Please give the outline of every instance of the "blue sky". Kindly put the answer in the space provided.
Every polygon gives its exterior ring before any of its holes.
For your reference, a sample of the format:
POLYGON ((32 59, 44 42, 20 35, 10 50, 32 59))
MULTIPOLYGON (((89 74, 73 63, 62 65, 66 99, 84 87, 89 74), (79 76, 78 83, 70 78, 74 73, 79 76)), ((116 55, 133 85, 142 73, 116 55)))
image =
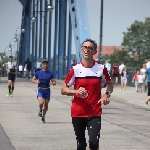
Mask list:
MULTIPOLYGON (((120 46, 122 42, 123 36, 123 34, 122 33, 127 31, 127 29, 135 20, 144 21, 145 21, 145 17, 150 17, 150 0, 102 0, 104 1, 104 5, 103 10, 104 8, 103 17, 103 45, 106 46, 108 45, 113 46, 120 46)), ((91 33, 91 37, 96 40, 99 45, 99 36, 100 26, 99 28, 100 22, 100 4, 101 0, 86 0, 87 2, 88 13, 90 28, 91 33)))
MULTIPOLYGON (((121 44, 123 36, 122 32, 126 32, 128 27, 136 20, 143 21, 145 20, 145 17, 150 17, 150 0, 104 0, 103 27, 103 45, 119 46, 121 44)), ((18 0, 0 0, 0 52, 4 52, 4 50, 9 44, 11 39, 11 45, 12 43, 13 45, 13 49, 16 49, 16 43, 14 43, 12 39, 15 35, 16 29, 20 26, 21 22, 21 20, 22 6, 18 0)), ((93 39, 99 44, 100 19, 100 4, 101 0, 85 0, 87 1, 87 5, 89 22, 91 37, 93 39)), ((19 28, 17 31, 18 35, 19 33, 19 28)))

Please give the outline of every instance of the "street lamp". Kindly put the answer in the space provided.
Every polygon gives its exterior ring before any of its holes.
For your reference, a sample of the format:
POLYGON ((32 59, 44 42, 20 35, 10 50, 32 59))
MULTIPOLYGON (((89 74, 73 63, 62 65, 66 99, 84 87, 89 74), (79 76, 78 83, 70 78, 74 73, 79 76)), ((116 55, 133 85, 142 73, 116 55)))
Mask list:
MULTIPOLYGON (((49 4, 48 6, 47 4, 47 9, 46 10, 48 11, 36 11, 37 12, 45 12, 52 11, 54 8, 54 6, 53 6, 49 4)), ((36 20, 37 20, 35 16, 35 10, 33 13, 33 16, 31 20, 32 20, 32 23, 36 22, 36 20)))
POLYGON ((49 4, 47 7, 47 11, 52 11, 54 8, 55 7, 49 4))

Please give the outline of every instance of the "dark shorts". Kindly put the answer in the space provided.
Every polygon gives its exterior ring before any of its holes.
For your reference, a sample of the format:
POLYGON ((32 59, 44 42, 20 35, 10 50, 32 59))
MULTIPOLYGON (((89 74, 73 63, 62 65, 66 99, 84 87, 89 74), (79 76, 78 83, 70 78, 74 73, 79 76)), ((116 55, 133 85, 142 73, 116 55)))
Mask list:
POLYGON ((119 73, 117 74, 113 74, 113 77, 119 77, 119 73))
POLYGON ((40 97, 42 97, 44 99, 50 100, 50 89, 38 89, 37 92, 37 98, 40 97))
POLYGON ((14 74, 8 74, 8 80, 12 80, 10 81, 15 82, 16 75, 14 74))

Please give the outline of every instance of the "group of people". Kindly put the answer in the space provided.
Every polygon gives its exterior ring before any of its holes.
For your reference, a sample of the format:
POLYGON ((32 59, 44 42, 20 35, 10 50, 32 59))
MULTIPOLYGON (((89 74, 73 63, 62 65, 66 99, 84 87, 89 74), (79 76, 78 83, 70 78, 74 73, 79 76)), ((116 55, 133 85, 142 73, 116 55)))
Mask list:
MULTIPOLYGON (((77 143, 77 150, 85 150, 87 146, 85 135, 85 130, 88 129, 89 141, 89 150, 99 150, 99 140, 100 136, 101 124, 102 104, 106 105, 110 102, 109 98, 113 90, 113 84, 110 76, 105 66, 99 62, 94 60, 93 57, 97 52, 97 44, 94 40, 86 39, 82 44, 80 51, 83 57, 82 61, 75 65, 73 65, 66 77, 60 91, 62 95, 67 95, 73 97, 71 108, 71 112, 72 122, 76 137, 77 143), (105 93, 101 94, 101 85, 104 78, 107 84, 107 88, 105 93), (70 88, 74 85, 74 89, 70 88)), ((50 94, 51 96, 50 87, 52 85, 56 85, 56 81, 54 76, 52 72, 48 71, 48 62, 49 61, 45 60, 42 62, 42 66, 41 70, 36 72, 32 79, 32 82, 37 84, 37 96, 39 103, 39 109, 38 116, 41 117, 41 122, 45 124, 45 116, 48 109, 48 104, 50 100, 50 94)), ((9 92, 7 96, 11 96, 14 90, 15 72, 14 70, 17 69, 17 65, 13 61, 12 57, 9 57, 9 61, 7 66, 8 80, 8 88, 9 92)))
POLYGON ((148 94, 147 98, 145 102, 147 105, 149 100, 150 102, 150 60, 147 60, 149 61, 145 64, 143 64, 143 67, 139 70, 137 70, 137 71, 134 75, 132 82, 136 83, 135 84, 136 91, 139 93, 143 92, 143 91, 148 93, 148 94))
MULTIPOLYGON (((132 82, 133 83, 134 83, 136 90, 136 92, 140 93, 145 92, 149 93, 148 94, 148 96, 146 100, 146 103, 147 105, 149 100, 150 102, 150 60, 148 60, 147 63, 143 64, 142 68, 136 71, 136 72, 133 77, 132 82)), ((118 84, 119 79, 121 83, 121 89, 120 91, 124 93, 126 92, 126 89, 127 79, 129 75, 128 70, 127 72, 127 68, 123 62, 119 66, 117 62, 114 63, 112 67, 111 68, 111 64, 107 61, 106 60, 105 65, 107 69, 110 74, 112 73, 112 76, 114 84, 115 85, 117 86, 118 84)))

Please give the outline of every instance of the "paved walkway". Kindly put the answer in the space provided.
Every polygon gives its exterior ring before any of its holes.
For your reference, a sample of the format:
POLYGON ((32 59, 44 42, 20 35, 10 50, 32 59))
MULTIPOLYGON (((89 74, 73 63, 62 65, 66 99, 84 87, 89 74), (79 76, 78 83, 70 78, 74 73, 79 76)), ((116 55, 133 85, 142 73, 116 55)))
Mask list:
MULTIPOLYGON (((32 83, 31 81, 27 81, 24 79, 17 79, 15 88, 14 93, 14 97, 5 97, 8 91, 7 86, 7 78, 4 77, 0 83, 0 123, 2 127, 5 132, 0 132, 4 135, 6 133, 7 136, 1 136, 0 138, 2 138, 7 142, 0 146, 0 149, 4 150, 1 146, 5 147, 6 150, 6 145, 10 144, 10 148, 7 150, 14 150, 14 148, 17 150, 41 150, 39 149, 48 150, 74 150, 76 143, 74 133, 72 127, 70 114, 70 110, 71 98, 68 96, 62 96, 60 93, 60 89, 63 81, 57 81, 57 86, 51 88, 52 93, 51 100, 49 107, 49 110, 46 116, 46 124, 40 124, 40 118, 37 116, 38 112, 38 103, 36 99, 36 94, 35 90, 37 85, 32 83)), ((121 102, 139 106, 145 109, 149 109, 150 107, 145 104, 146 93, 142 93, 140 94, 136 93, 134 87, 127 87, 127 92, 124 94, 120 92, 120 87, 115 87, 114 91, 111 97, 111 101, 121 101, 121 102)), ((109 150, 104 148, 105 142, 107 135, 104 134, 101 143, 103 150, 109 150)), ((105 128, 110 130, 111 127, 107 125, 103 126, 102 135, 105 128)), ((106 124, 108 122, 103 121, 103 124, 106 124)), ((103 92, 104 93, 106 89, 104 87, 103 92)), ((109 149, 111 150, 111 144, 109 149)))

